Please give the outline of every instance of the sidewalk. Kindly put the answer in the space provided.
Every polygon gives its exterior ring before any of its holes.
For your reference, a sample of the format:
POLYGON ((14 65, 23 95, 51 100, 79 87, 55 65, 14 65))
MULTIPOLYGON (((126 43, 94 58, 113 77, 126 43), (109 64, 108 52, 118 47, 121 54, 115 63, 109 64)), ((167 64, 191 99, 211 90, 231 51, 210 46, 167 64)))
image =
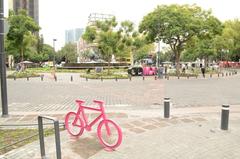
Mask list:
MULTIPOLYGON (((119 148, 116 151, 112 152, 105 151, 98 141, 95 130, 91 132, 86 132, 79 139, 71 138, 65 130, 61 134, 62 158, 65 159, 127 159, 143 159, 147 158, 156 159, 162 158, 171 159, 182 158, 187 159, 204 158, 215 159, 230 158, 228 159, 240 158, 240 146, 239 148, 240 136, 239 132, 240 130, 240 108, 236 106, 230 113, 229 130, 225 131, 220 130, 220 115, 221 107, 189 108, 173 109, 171 119, 162 119, 162 110, 144 112, 138 111, 126 112, 126 115, 116 115, 108 118, 114 119, 121 127, 123 131, 123 141, 119 148)), ((5 154, 4 159, 33 159, 40 159, 39 141, 33 143, 5 154)), ((47 154, 50 159, 56 158, 55 155, 55 146, 54 137, 52 136, 45 139, 47 154)))

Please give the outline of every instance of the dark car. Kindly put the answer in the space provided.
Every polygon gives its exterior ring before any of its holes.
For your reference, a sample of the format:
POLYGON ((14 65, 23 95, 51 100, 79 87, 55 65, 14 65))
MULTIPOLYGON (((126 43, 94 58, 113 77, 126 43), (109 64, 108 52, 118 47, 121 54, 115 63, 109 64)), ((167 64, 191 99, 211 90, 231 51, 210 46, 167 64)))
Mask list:
POLYGON ((134 67, 129 67, 128 70, 128 74, 134 76, 141 76, 143 73, 143 68, 140 66, 132 66, 134 67))

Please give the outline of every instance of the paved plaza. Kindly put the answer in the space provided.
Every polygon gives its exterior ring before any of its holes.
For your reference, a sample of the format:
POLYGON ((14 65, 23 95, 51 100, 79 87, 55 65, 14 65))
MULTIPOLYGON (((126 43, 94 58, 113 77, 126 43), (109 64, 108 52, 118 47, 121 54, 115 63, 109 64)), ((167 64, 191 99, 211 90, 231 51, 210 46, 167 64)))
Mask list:
MULTIPOLYGON (((86 105, 92 105, 92 100, 97 99, 105 101, 108 117, 116 121, 122 127, 124 136, 122 145, 116 151, 112 152, 105 151, 100 145, 96 136, 96 132, 87 133, 79 139, 74 139, 68 136, 66 131, 61 132, 62 154, 64 159, 88 159, 116 159, 165 158, 169 159, 182 158, 212 158, 216 159, 227 158, 231 159, 240 157, 240 153, 239 145, 240 137, 239 133, 240 127, 240 88, 239 75, 224 77, 218 77, 216 76, 204 78, 175 78, 156 80, 152 77, 146 77, 143 81, 142 77, 115 81, 116 80, 88 80, 79 78, 79 74, 58 74, 58 82, 54 81, 50 74, 46 74, 43 82, 39 78, 35 78, 28 81, 26 79, 8 80, 8 93, 10 118, 0 118, 0 127, 6 127, 7 124, 18 124, 37 123, 37 114, 44 114, 56 117, 62 122, 67 111, 76 110, 74 99, 82 99, 86 101, 86 105), (230 129, 227 131, 220 130, 220 120, 221 104, 230 104, 230 129), (171 108, 171 119, 163 119, 163 97, 170 97, 173 104, 171 108), (70 81, 72 75, 74 80, 70 81)), ((12 151, 0 157, 6 159, 13 159, 17 158, 24 159, 40 158, 39 142, 37 141, 33 143, 12 151)), ((50 158, 55 158, 54 136, 46 138, 47 153, 50 158)), ((97 115, 89 112, 87 117, 91 118, 97 115)))

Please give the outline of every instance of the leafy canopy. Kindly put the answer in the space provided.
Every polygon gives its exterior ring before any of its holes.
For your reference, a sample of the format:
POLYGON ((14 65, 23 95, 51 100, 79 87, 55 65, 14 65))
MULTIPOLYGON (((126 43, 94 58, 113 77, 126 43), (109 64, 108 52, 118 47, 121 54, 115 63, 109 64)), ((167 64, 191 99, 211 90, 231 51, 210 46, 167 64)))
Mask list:
POLYGON ((195 5, 183 5, 173 4, 171 5, 164 5, 158 6, 155 10, 144 17, 139 27, 140 32, 142 32, 147 35, 147 39, 151 42, 163 41, 164 43, 169 44, 172 50, 176 55, 177 68, 177 72, 179 71, 179 67, 180 53, 184 50, 186 42, 190 40, 193 36, 202 37, 212 36, 221 32, 221 25, 220 21, 216 18, 212 16, 210 11, 204 11, 199 7, 195 5))
POLYGON ((9 31, 7 35, 8 44, 8 48, 6 49, 11 49, 16 48, 21 55, 21 59, 23 62, 24 54, 24 50, 25 50, 30 46, 34 45, 36 42, 37 37, 36 37, 34 33, 38 32, 40 29, 40 28, 32 18, 28 16, 26 11, 25 10, 21 10, 16 14, 11 11, 8 20, 10 26, 9 31))

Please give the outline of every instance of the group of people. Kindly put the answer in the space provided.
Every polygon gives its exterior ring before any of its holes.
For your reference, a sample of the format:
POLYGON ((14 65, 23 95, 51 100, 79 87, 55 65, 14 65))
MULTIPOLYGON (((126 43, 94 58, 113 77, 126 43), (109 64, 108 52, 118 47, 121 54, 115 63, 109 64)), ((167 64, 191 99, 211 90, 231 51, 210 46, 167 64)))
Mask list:
POLYGON ((25 70, 25 65, 22 63, 18 63, 16 67, 16 71, 19 72, 21 72, 25 70))
MULTIPOLYGON (((203 77, 205 78, 205 74, 206 70, 204 66, 201 64, 200 65, 200 69, 203 77)), ((186 71, 186 67, 184 65, 182 68, 182 73, 185 73, 186 71)), ((193 68, 192 67, 192 69, 193 69, 193 68)))

